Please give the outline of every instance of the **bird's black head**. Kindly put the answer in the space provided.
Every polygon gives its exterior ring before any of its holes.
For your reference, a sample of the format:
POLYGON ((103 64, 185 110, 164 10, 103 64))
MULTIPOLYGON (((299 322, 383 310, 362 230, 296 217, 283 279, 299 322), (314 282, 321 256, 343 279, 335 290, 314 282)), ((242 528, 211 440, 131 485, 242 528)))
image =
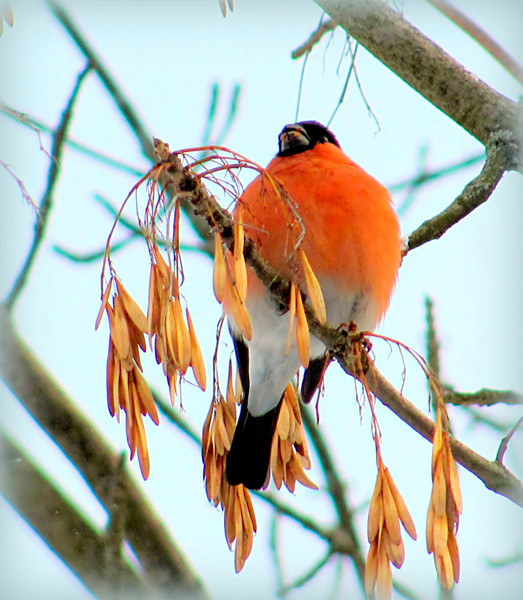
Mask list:
POLYGON ((304 121, 293 124, 286 125, 279 135, 279 151, 277 155, 281 157, 300 153, 311 149, 319 143, 330 143, 340 147, 340 144, 334 135, 328 128, 316 121, 304 121))

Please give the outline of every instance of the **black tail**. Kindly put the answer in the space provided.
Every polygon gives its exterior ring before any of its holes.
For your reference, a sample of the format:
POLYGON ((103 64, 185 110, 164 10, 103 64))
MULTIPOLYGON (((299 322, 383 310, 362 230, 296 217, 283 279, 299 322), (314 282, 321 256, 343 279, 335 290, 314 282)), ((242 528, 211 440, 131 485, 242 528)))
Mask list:
POLYGON ((321 383, 330 360, 329 356, 323 356, 309 360, 309 365, 305 372, 302 383, 301 390, 301 399, 303 403, 308 404, 311 400, 321 383))
POLYGON ((250 415, 247 408, 247 402, 243 401, 239 420, 237 424, 230 451, 227 458, 226 471, 227 480, 230 485, 244 484, 249 489, 257 490, 267 486, 268 480, 272 441, 282 401, 280 401, 277 406, 264 415, 257 417, 250 415))

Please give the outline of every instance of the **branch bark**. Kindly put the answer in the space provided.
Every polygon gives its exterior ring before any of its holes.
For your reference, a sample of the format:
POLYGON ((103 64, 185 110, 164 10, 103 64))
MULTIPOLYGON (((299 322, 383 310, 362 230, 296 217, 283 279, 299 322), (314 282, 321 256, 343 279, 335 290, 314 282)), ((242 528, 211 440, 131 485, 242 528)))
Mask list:
POLYGON ((486 160, 479 175, 467 184, 462 193, 445 209, 439 214, 424 222, 413 232, 408 236, 408 251, 412 250, 430 241, 438 239, 448 230, 481 205, 486 202, 491 195, 504 174, 506 161, 503 150, 493 143, 488 149, 486 160))
POLYGON ((190 598, 206 598, 204 590, 182 554, 168 534, 166 526, 158 519, 147 501, 126 471, 117 474, 119 458, 96 431, 94 425, 81 415, 72 402, 18 337, 5 307, 0 306, 0 376, 28 411, 76 466, 109 513, 112 509, 116 474, 126 503, 123 509, 125 535, 141 563, 149 583, 158 589, 183 592, 190 598))
POLYGON ((71 504, 51 482, 9 438, 0 433, 0 454, 3 460, 4 475, 1 481, 2 493, 7 500, 24 518, 60 557, 66 557, 66 563, 71 569, 96 596, 114 598, 114 592, 126 590, 147 594, 147 587, 133 569, 123 560, 119 560, 117 569, 110 568, 105 559, 105 539, 71 504))
MULTIPOLYGON (((165 161, 170 164, 167 183, 173 186, 173 194, 181 194, 208 223, 214 231, 219 231, 229 250, 233 251, 233 223, 231 217, 204 188, 199 179, 184 169, 178 156, 172 152, 165 161)), ((495 462, 481 456, 456 439, 452 439, 452 447, 456 460, 485 483, 488 488, 523 506, 523 483, 509 471, 495 462)), ((370 389, 379 399, 417 432, 428 440, 432 442, 434 422, 413 405, 382 376, 376 368, 372 365, 367 376, 370 389)), ((259 278, 268 288, 276 305, 288 307, 289 283, 262 259, 254 243, 246 236, 244 250, 246 263, 253 268, 259 278)), ((347 344, 347 336, 328 325, 320 325, 307 302, 305 309, 311 333, 321 340, 348 374, 355 376, 350 348, 347 344)))

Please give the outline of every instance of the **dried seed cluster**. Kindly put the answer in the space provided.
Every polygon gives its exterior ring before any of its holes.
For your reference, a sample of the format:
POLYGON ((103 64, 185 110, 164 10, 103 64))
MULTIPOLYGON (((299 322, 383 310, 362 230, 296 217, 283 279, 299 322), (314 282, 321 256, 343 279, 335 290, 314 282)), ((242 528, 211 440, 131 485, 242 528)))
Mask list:
POLYGON ((190 366, 199 387, 204 391, 206 387, 206 374, 200 347, 196 337, 191 317, 187 307, 185 312, 187 321, 185 321, 180 299, 178 279, 173 271, 165 262, 160 251, 157 246, 153 246, 151 252, 152 258, 149 285, 148 329, 151 349, 154 349, 157 363, 162 365, 164 373, 167 378, 170 392, 171 402, 174 406, 176 394, 176 381, 178 376, 184 376, 190 366))
POLYGON ((213 286, 215 297, 223 306, 225 313, 234 320, 243 338, 249 341, 252 337, 252 328, 250 318, 245 303, 247 291, 247 272, 243 252, 243 245, 244 235, 243 226, 236 221, 235 230, 235 248, 233 253, 224 250, 222 238, 219 232, 215 234, 215 249, 213 275, 213 286))
POLYGON ((148 330, 147 319, 142 311, 117 278, 111 277, 104 293, 102 304, 96 323, 97 328, 105 311, 109 318, 110 334, 107 364, 107 389, 108 405, 111 416, 116 416, 119 422, 121 408, 126 414, 126 433, 132 459, 137 451, 141 470, 144 480, 149 476, 150 464, 146 436, 142 416, 149 415, 156 425, 159 421, 158 412, 152 395, 143 377, 139 349, 146 351, 145 336, 148 330), (109 304, 109 296, 114 282, 116 286, 116 292, 113 297, 113 304, 109 304))
POLYGON ((236 423, 236 407, 241 398, 241 388, 237 383, 235 391, 233 383, 232 364, 229 364, 229 372, 226 399, 218 392, 213 399, 203 427, 202 444, 202 454, 204 465, 204 477, 207 496, 210 502, 215 506, 221 505, 224 512, 225 532, 227 543, 231 550, 235 542, 235 566, 236 572, 240 572, 252 550, 254 534, 257 528, 254 510, 249 492, 243 485, 232 486, 227 482, 225 471, 227 455, 230 449, 236 423))
POLYGON ((369 596, 376 586, 378 600, 384 600, 390 597, 392 589, 392 580, 391 563, 398 568, 402 566, 405 556, 405 552, 401 534, 400 522, 412 539, 416 540, 417 536, 415 527, 409 512, 403 499, 397 488, 389 471, 382 461, 378 451, 378 472, 376 482, 369 509, 367 530, 370 547, 368 552, 365 573, 365 588, 369 596))
POLYGON ((433 442, 432 457, 432 478, 433 484, 430 502, 427 514, 426 535, 427 551, 434 554, 434 559, 439 582, 445 589, 450 589, 454 582, 458 583, 460 572, 460 561, 456 535, 459 522, 459 516, 463 510, 462 496, 456 466, 450 446, 446 412, 443 402, 440 398, 437 405, 436 425, 433 442))
MULTIPOLYGON (((297 349, 301 365, 307 369, 309 362, 310 334, 301 292, 296 282, 292 280, 291 284, 289 304, 289 329, 286 346, 288 351, 291 345, 295 326, 296 326, 295 336, 297 349)), ((326 323, 326 309, 321 287, 311 267, 307 257, 300 247, 297 252, 298 258, 298 267, 303 274, 307 292, 307 296, 316 317, 321 324, 326 323)))
POLYGON ((311 465, 295 387, 290 382, 284 393, 271 450, 271 470, 274 483, 279 490, 283 482, 290 492, 294 492, 297 481, 306 487, 313 489, 318 489, 315 483, 311 481, 304 471, 310 469, 311 465))

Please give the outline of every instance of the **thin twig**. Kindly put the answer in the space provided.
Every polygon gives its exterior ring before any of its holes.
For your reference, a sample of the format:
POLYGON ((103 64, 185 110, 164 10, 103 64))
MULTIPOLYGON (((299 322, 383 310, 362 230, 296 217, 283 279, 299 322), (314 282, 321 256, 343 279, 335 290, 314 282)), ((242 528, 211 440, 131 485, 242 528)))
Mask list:
POLYGON ((319 42, 325 33, 332 31, 336 28, 337 24, 334 20, 331 19, 320 24, 317 28, 303 44, 302 44, 291 53, 291 57, 294 59, 298 59, 305 54, 311 51, 314 46, 319 42))
MULTIPOLYGON (((111 167, 121 170, 134 176, 140 177, 143 175, 145 168, 141 168, 131 165, 88 146, 69 137, 64 143, 69 147, 93 159, 111 167)), ((51 158, 51 156, 43 146, 41 140, 41 132, 53 133, 53 128, 49 125, 33 116, 23 113, 17 111, 0 102, 0 112, 35 131, 38 134, 40 142, 40 149, 51 158)))
POLYGON ((317 4, 350 35, 357 40, 373 55, 429 101, 480 141, 485 146, 492 144, 492 136, 498 136, 507 149, 505 169, 523 170, 523 158, 521 150, 520 125, 520 107, 494 90, 467 70, 408 22, 396 11, 380 0, 343 0, 316 0, 317 4))
POLYGON ((393 587, 397 594, 398 594, 407 600, 421 600, 421 597, 414 592, 404 584, 394 579, 393 583, 393 587))
POLYGON ((426 310, 427 329, 426 340, 426 345, 427 363, 438 380, 440 379, 440 359, 439 355, 440 351, 440 346, 435 327, 434 308, 434 302, 428 295, 425 300, 426 310))
POLYGON ((310 568, 292 582, 281 587, 278 591, 278 595, 285 596, 290 592, 302 587, 311 581, 329 562, 333 555, 329 549, 324 555, 317 560, 310 568))
POLYGON ((520 83, 523 84, 523 67, 511 56, 483 29, 476 24, 466 15, 457 8, 445 0, 426 0, 431 4, 470 36, 520 83))
POLYGON ((315 449, 327 483, 327 489, 338 515, 340 529, 352 540, 353 546, 351 557, 353 561, 361 584, 363 585, 365 562, 358 534, 354 525, 353 513, 349 508, 346 498, 347 492, 347 486, 343 484, 339 476, 339 472, 335 465, 334 460, 311 411, 308 407, 301 406, 303 422, 315 449))
POLYGON ((523 553, 520 552, 512 556, 500 559, 491 559, 487 558, 485 561, 487 565, 494 568, 498 568, 506 566, 510 566, 519 563, 523 563, 523 553))
POLYGON ((495 390, 484 388, 475 392, 469 393, 458 392, 453 389, 445 387, 444 399, 446 403, 461 406, 493 406, 498 404, 517 405, 523 404, 523 394, 508 390, 495 390))
MULTIPOLYGON (((413 187, 418 188, 425 184, 432 182, 439 179, 444 176, 453 174, 456 172, 485 160, 485 152, 480 153, 447 166, 429 171, 424 170, 413 177, 388 185, 387 188, 393 193, 397 193, 405 189, 411 190, 413 187)), ((406 210, 398 207, 398 212, 403 212, 406 210)))
POLYGON ((40 151, 44 152, 51 160, 51 155, 48 150, 43 146, 41 134, 42 130, 52 133, 53 131, 51 127, 42 127, 28 115, 17 110, 0 101, 0 112, 21 123, 33 130, 37 135, 39 143, 40 151))
POLYGON ((496 456, 495 461, 501 465, 503 464, 503 459, 508 448, 508 445, 511 439, 514 435, 523 422, 523 415, 516 423, 509 432, 502 440, 498 449, 496 456))
POLYGON ((114 99, 122 115, 127 122, 139 141, 143 154, 152 160, 155 160, 155 156, 151 137, 141 119, 118 85, 94 50, 89 44, 63 7, 51 0, 50 4, 52 11, 89 62, 90 66, 94 70, 109 93, 114 99))
POLYGON ((15 174, 10 165, 9 165, 2 160, 0 160, 0 164, 11 176, 17 184, 19 188, 23 198, 26 202, 32 209, 37 216, 39 208, 33 200, 26 187, 23 181, 15 174))
POLYGON ((462 408, 471 421, 471 426, 478 424, 484 425, 492 429, 497 432, 504 433, 511 427, 506 423, 487 415, 483 410, 470 406, 463 406, 462 408))
MULTIPOLYGON (((82 253, 74 252, 58 245, 53 245, 53 250, 58 254, 74 262, 85 263, 97 262, 105 255, 105 248, 91 252, 82 253)), ((133 234, 132 234, 118 242, 113 243, 111 247, 111 251, 113 255, 118 251, 128 246, 137 237, 133 234)))
POLYGON ((5 304, 8 309, 12 308, 24 286, 29 275, 45 233, 49 215, 53 205, 54 189, 60 173, 60 165, 64 144, 73 115, 73 108, 83 82, 90 71, 91 66, 87 65, 78 76, 70 97, 64 110, 59 124, 53 136, 53 144, 47 186, 39 206, 32 245, 25 262, 11 290, 6 299, 5 304))
POLYGON ((283 557, 280 556, 279 548, 280 548, 279 538, 280 524, 280 516, 278 512, 274 511, 271 518, 270 535, 270 541, 269 545, 271 552, 271 557, 276 579, 276 588, 278 597, 285 597, 285 592, 280 591, 284 589, 283 557))

